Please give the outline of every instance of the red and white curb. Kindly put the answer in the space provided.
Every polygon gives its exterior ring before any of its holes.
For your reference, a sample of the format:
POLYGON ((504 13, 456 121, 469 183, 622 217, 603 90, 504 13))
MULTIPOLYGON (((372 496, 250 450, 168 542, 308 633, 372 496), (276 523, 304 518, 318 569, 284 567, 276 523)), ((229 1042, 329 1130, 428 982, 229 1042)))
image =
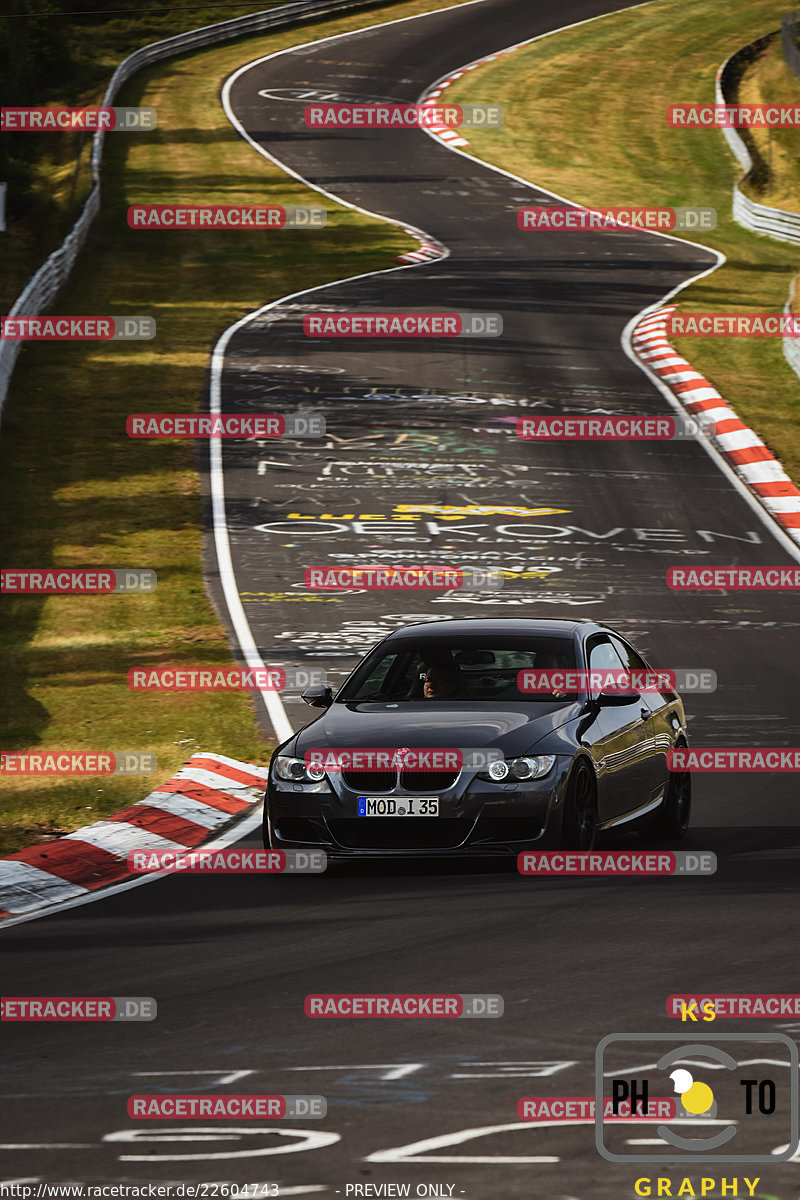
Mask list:
POLYGON ((26 848, 0 860, 0 920, 26 914, 87 895, 94 890, 132 877, 126 864, 129 851, 137 849, 167 850, 194 847, 210 838, 212 834, 261 800, 266 783, 267 769, 211 753, 197 753, 177 774, 141 801, 113 815, 60 838, 26 848))
MULTIPOLYGON (((422 97, 418 103, 422 106, 436 106, 443 91, 470 71, 474 70, 481 66, 498 59, 512 52, 525 43, 520 43, 475 60, 457 71, 438 80, 428 89, 423 93, 422 97)), ((426 130, 436 136, 449 145, 458 147, 469 146, 469 142, 459 131, 446 124, 426 126, 426 130)))
MULTIPOLYGON (((449 145, 458 147, 469 146, 469 141, 456 129, 449 125, 436 123, 424 126, 428 131, 449 145)), ((435 107, 437 103, 437 98, 441 95, 441 91, 459 76, 455 74, 434 90, 426 94, 426 98, 421 103, 421 107, 435 107)))
MULTIPOLYGON (((418 102, 421 107, 437 107, 442 92, 466 73, 511 52, 517 47, 510 47, 470 63, 460 70, 438 80, 422 94, 418 102)), ((445 257, 447 252, 444 246, 432 240, 422 240, 419 250, 396 256, 396 261, 412 263, 431 261, 445 257)), ((425 131, 436 137, 447 145, 453 147, 465 147, 471 144, 457 129, 445 124, 435 125, 425 125, 425 131)), ((404 229, 407 233, 418 236, 417 231, 410 229, 404 229)))
POLYGON ((447 251, 443 245, 430 239, 419 239, 419 232, 411 228, 404 228, 404 232, 420 240, 420 249, 396 257, 396 261, 412 263, 431 261, 447 257, 447 251))
POLYGON ((700 426, 713 425, 712 442, 728 464, 756 497, 770 515, 796 543, 800 544, 800 491, 772 453, 754 432, 740 420, 735 412, 704 377, 672 347, 666 336, 666 319, 676 308, 672 305, 650 312, 635 327, 631 340, 634 351, 641 362, 657 375, 700 426))
MULTIPOLYGON (((794 543, 800 545, 800 491, 784 470, 780 462, 753 431, 740 420, 735 412, 704 377, 671 346, 666 336, 666 319, 676 306, 665 306, 647 313, 635 326, 631 339, 632 350, 637 359, 654 373, 700 426, 713 425, 715 430, 708 432, 709 439, 725 462, 754 497, 762 508, 782 529, 794 543)), ((439 104, 443 90, 470 71, 541 39, 532 38, 473 61, 455 72, 438 80, 421 95, 418 104, 439 104)), ((443 139, 452 147, 469 145, 467 140, 460 137, 443 139)), ((484 164, 511 178, 527 184, 525 180, 490 164, 484 164)), ((443 138, 444 130, 437 127, 425 131, 443 138)))

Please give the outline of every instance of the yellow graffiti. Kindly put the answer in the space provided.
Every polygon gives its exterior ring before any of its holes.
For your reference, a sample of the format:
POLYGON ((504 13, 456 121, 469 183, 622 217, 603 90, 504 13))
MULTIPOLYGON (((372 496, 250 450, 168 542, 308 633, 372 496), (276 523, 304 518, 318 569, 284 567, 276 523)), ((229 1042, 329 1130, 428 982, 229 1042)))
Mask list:
POLYGON ((479 515, 490 515, 535 516, 567 513, 571 511, 559 508, 545 507, 536 508, 517 506, 491 505, 471 505, 459 506, 437 505, 396 505, 394 511, 401 513, 424 513, 452 517, 479 515))
POLYGON ((547 579, 558 568, 543 568, 539 570, 516 571, 508 569, 501 568, 504 578, 526 578, 547 579))
POLYGON ((339 513, 304 514, 299 512, 290 512, 285 515, 288 520, 329 521, 357 520, 362 521, 396 521, 405 522, 422 520, 421 514, 438 516, 442 520, 461 520, 471 516, 498 515, 532 517, 569 513, 571 510, 549 507, 534 508, 530 507, 503 505, 421 505, 402 504, 394 506, 391 514, 339 513))
POLYGON ((330 597, 313 594, 305 594, 285 592, 269 593, 260 592, 256 593, 240 593, 240 599, 244 602, 273 602, 296 601, 331 603, 343 603, 342 599, 335 597, 330 597))

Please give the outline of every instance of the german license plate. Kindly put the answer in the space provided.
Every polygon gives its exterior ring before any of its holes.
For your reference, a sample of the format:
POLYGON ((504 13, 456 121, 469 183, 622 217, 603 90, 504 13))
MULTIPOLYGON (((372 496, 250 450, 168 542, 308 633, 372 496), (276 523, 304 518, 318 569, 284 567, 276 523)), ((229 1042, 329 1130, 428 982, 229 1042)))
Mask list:
POLYGON ((439 797, 370 797, 358 797, 358 817, 435 817, 439 816, 439 797))

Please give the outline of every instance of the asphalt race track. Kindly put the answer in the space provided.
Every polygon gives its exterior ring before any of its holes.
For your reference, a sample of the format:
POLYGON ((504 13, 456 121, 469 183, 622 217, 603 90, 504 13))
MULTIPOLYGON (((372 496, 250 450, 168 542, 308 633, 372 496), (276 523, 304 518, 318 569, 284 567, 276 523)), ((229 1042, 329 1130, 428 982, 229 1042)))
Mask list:
MULTIPOLYGON (((422 131, 306 129, 297 88, 346 99, 415 101, 431 82, 481 55, 621 6, 568 0, 486 0, 281 54, 238 71, 229 87, 230 112, 256 146, 331 195, 424 231, 449 248, 448 258, 328 286, 267 310, 237 331, 228 343, 222 375, 222 411, 310 411, 326 417, 324 441, 223 444, 226 518, 239 594, 264 663, 325 668, 335 685, 382 633, 415 619, 490 615, 589 616, 618 626, 659 666, 714 669, 717 692, 685 696, 693 744, 794 746, 800 736, 795 675, 800 653, 800 616, 792 594, 671 592, 665 570, 676 564, 788 564, 795 560, 774 529, 698 442, 530 444, 515 437, 515 418, 531 414, 669 414, 669 405, 620 346, 630 318, 715 261, 705 249, 645 233, 522 233, 515 210, 553 198, 449 150, 422 131), (370 562, 501 566, 519 573, 500 593, 313 593, 302 585, 306 566, 370 562), (503 337, 439 340, 307 339, 305 313, 340 309, 500 313, 503 337)), ((180 877, 151 883, 5 932, 4 992, 21 995, 155 996, 159 1019, 149 1024, 20 1025, 4 1065, 3 1178, 105 1182, 275 1181, 295 1192, 342 1194, 354 1184, 443 1184, 443 1195, 591 1200, 633 1195, 634 1178, 657 1173, 644 1165, 607 1163, 595 1151, 592 1121, 537 1129, 516 1120, 520 1096, 593 1095, 595 1046, 609 1032, 681 1031, 665 1017, 666 996, 679 992, 800 992, 793 933, 799 845, 796 776, 696 776, 693 822, 684 849, 716 852, 720 869, 714 878, 554 880, 520 878, 512 866, 442 864, 336 867, 323 877, 180 877), (327 1119, 250 1127, 130 1121, 124 1104, 131 1092, 322 1093, 328 1100, 327 1119), (308 992, 501 993, 504 1017, 471 1021, 309 1021, 302 1009, 308 992)), ((798 1163, 742 1168, 769 1195, 794 1195, 798 1163)), ((732 1032, 800 1031, 800 1024, 718 1021, 732 1032)), ((295 729, 312 714, 289 696, 285 708, 295 729)), ((223 613, 213 553, 207 569, 223 613)), ((610 846, 639 846, 620 835, 610 846)))

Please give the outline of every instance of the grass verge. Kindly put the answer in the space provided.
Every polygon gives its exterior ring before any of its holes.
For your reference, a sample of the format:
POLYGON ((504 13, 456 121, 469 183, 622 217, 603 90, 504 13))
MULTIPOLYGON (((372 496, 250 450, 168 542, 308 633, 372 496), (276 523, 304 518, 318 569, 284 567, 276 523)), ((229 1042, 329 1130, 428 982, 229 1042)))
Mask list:
MULTIPOLYGON (((48 104, 80 107, 100 105, 108 83, 118 63, 139 47, 193 29, 253 12, 252 4, 199 6, 192 0, 173 0, 169 8, 136 10, 120 15, 119 0, 99 0, 91 13, 74 14, 59 0, 49 0, 44 14, 41 5, 24 0, 14 6, 19 11, 0 16, 0 77, 7 106, 48 104)), ((9 133, 0 149, 0 175, 9 181, 0 291, 0 311, 6 313, 36 268, 56 249, 80 213, 91 186, 90 164, 91 134, 65 132, 9 133)), ((263 11, 284 4, 287 0, 260 0, 263 11)))
POLYGON ((201 564, 201 509, 193 446, 187 442, 128 440, 124 418, 134 411, 192 412, 202 396, 210 346, 230 323, 273 298, 330 280, 395 265, 394 256, 418 245, 397 228, 328 203, 329 223, 322 231, 132 231, 125 224, 128 203, 176 201, 319 203, 320 197, 255 153, 229 126, 218 99, 218 83, 239 64, 295 43, 445 6, 435 0, 416 1, 178 58, 136 77, 117 102, 157 107, 160 125, 154 135, 107 137, 102 209, 79 261, 53 312, 68 314, 153 314, 159 333, 153 343, 32 343, 21 353, 4 413, 0 449, 0 503, 8 517, 0 539, 0 560, 5 566, 144 566, 156 569, 160 584, 152 595, 96 597, 2 597, 0 647, 6 670, 0 706, 0 747, 5 750, 152 750, 158 757, 158 772, 150 778, 3 778, 0 854, 75 828, 139 800, 199 748, 263 762, 269 750, 258 733, 249 694, 130 693, 125 682, 129 667, 153 664, 222 667, 232 661, 225 637, 204 591, 201 564))
MULTIPOLYGON (((670 129, 664 115, 669 103, 713 101, 715 75, 720 64, 738 48, 779 27, 783 9, 772 0, 751 0, 735 6, 720 6, 716 0, 656 0, 543 39, 470 73, 446 90, 448 101, 503 104, 506 122, 499 131, 469 131, 470 153, 570 199, 589 206, 662 205, 704 205, 717 209, 718 226, 701 240, 726 254, 725 265, 680 293, 681 310, 719 312, 782 311, 800 263, 800 249, 745 231, 731 220, 732 185, 742 172, 719 131, 670 129)), ((780 339, 715 339, 675 338, 676 348, 703 373, 780 459, 795 481, 800 480, 800 383, 784 359, 780 339)), ((797 155, 800 130, 785 130, 782 135, 797 155)))

